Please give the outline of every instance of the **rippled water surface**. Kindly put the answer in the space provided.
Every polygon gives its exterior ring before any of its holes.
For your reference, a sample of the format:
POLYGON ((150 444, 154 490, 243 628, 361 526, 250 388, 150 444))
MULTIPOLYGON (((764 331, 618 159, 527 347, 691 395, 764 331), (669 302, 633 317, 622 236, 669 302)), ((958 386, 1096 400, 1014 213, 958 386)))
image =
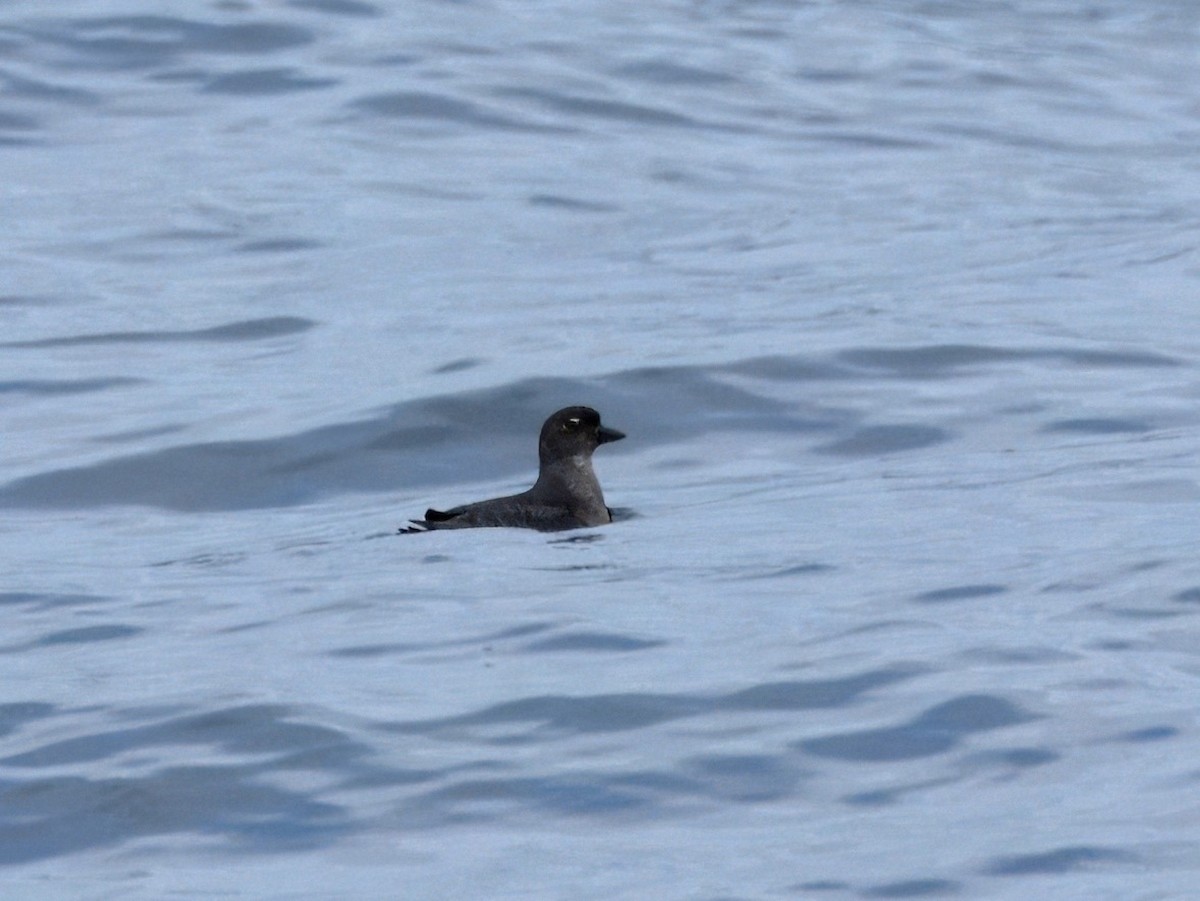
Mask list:
POLYGON ((16 0, 0 11, 0 661, 0 886, 5 897, 568 898, 576 899, 1183 898, 1200 882, 1200 482, 1200 371, 1200 9, 1184 3, 730 2, 614 3, 16 0), (424 510, 522 489, 532 480, 541 420, 566 403, 588 403, 630 437, 595 456, 615 524, 563 535, 500 529, 396 536, 397 525, 424 510))

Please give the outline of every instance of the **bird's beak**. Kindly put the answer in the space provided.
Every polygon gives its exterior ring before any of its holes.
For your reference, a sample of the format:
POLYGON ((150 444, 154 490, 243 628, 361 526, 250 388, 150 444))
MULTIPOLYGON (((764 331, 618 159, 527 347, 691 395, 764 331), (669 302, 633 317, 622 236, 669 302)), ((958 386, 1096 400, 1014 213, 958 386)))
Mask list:
POLYGON ((604 426, 600 426, 597 434, 598 444, 603 444, 619 440, 625 438, 625 433, 604 426))

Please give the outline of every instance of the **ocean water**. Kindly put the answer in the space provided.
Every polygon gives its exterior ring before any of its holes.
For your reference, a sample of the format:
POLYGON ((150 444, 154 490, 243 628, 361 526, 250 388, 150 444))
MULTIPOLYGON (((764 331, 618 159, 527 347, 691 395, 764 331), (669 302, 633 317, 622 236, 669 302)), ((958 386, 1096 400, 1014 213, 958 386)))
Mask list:
POLYGON ((515 898, 530 899, 1188 898, 1200 881, 1200 154, 1200 7, 1180 2, 503 2, 13 0, 0 11, 0 888, 8 898, 515 898), (503 529, 397 536, 408 516, 528 486, 542 419, 566 403, 589 403, 629 438, 599 450, 595 463, 616 523, 555 535, 503 529))

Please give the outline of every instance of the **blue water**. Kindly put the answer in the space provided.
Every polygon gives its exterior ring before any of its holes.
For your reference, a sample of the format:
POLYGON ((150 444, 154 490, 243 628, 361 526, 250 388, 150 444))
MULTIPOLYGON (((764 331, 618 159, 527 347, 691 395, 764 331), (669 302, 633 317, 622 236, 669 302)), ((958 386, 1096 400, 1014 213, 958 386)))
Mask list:
POLYGON ((0 895, 45 898, 536 898, 540 899, 1185 898, 1200 881, 1200 527, 1200 155, 1200 7, 1179 3, 479 3, 306 0, 159 4, 136 0, 16 0, 0 11, 0 759, 0 895), (519 490, 531 483, 541 420, 566 403, 588 403, 630 437, 595 456, 616 524, 566 535, 495 529, 398 537, 396 526, 426 509, 519 490))

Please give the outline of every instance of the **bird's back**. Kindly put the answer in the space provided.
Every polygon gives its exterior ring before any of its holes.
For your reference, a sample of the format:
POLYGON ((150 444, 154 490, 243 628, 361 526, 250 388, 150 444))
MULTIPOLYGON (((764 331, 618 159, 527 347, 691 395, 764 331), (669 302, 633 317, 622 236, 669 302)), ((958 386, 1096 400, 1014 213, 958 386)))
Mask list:
POLYGON ((566 503, 556 503, 541 497, 534 488, 520 494, 486 500, 453 508, 446 511, 427 509, 424 520, 415 522, 404 531, 424 531, 446 529, 493 527, 529 528, 541 531, 556 531, 605 524, 612 520, 607 507, 580 509, 566 503))

